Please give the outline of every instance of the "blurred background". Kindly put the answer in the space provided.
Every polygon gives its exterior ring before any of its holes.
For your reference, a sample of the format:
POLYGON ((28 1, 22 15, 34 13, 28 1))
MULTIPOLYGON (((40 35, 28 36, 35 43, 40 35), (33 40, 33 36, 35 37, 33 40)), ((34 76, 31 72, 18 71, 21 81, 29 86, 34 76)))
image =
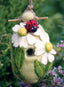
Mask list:
MULTIPOLYGON (((9 24, 8 20, 11 19, 15 19, 19 17, 24 11, 28 5, 29 4, 29 0, 0 0, 0 87, 19 87, 19 83, 18 85, 19 80, 17 79, 16 78, 13 74, 11 68, 10 55, 10 51, 8 47, 8 44, 5 43, 8 43, 9 39, 8 41, 7 36, 5 38, 5 34, 10 34, 10 36, 13 32, 12 31, 12 27, 16 24, 18 23, 16 22, 10 22, 9 24)), ((49 34, 51 41, 56 49, 56 45, 59 41, 60 43, 60 40, 64 40, 64 0, 33 0, 34 9, 33 9, 35 12, 37 16, 42 17, 48 17, 48 19, 44 20, 39 20, 38 22, 44 27, 45 31, 49 34)), ((61 60, 62 63, 61 64, 59 59, 59 62, 55 62, 54 65, 54 66, 58 65, 56 66, 61 65, 63 68, 63 61, 61 60)), ((38 87, 35 85, 33 85, 33 87, 38 87)), ((62 54, 63 55, 64 57, 64 54, 62 54)), ((40 87, 42 86, 37 86, 40 87)), ((60 87, 59 85, 58 87, 60 87)))

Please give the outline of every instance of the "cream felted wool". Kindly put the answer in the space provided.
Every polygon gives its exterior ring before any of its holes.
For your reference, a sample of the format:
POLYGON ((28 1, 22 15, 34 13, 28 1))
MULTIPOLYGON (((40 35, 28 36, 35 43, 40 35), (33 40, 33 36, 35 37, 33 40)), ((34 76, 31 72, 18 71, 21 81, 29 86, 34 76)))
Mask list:
POLYGON ((38 27, 39 27, 35 33, 28 33, 24 36, 20 36, 18 33, 19 29, 26 26, 23 26, 26 24, 24 23, 20 23, 20 25, 15 25, 12 29, 14 33, 13 32, 12 38, 12 42, 15 49, 13 49, 14 51, 14 62, 12 57, 12 68, 15 76, 22 81, 26 82, 27 83, 35 83, 41 80, 50 69, 54 60, 54 54, 56 54, 56 51, 51 47, 50 42, 49 35, 44 31, 43 27, 39 24, 38 27), (50 50, 48 49, 50 48, 50 50), (49 48, 48 47, 49 45, 49 48))
POLYGON ((27 11, 23 13, 22 16, 22 20, 26 22, 29 20, 30 20, 34 19, 34 15, 31 11, 27 11))
POLYGON ((15 76, 20 80, 25 82, 26 83, 35 83, 41 81, 46 74, 50 69, 52 66, 54 60, 54 56, 56 53, 56 52, 53 48, 53 46, 50 41, 49 35, 45 32, 43 28, 40 24, 36 27, 35 25, 37 25, 34 22, 35 20, 48 19, 48 17, 40 17, 36 16, 35 12, 31 9, 33 8, 32 0, 29 0, 29 4, 27 8, 23 13, 18 19, 8 20, 8 22, 21 22, 20 24, 16 24, 12 29, 13 30, 13 34, 11 40, 12 38, 12 44, 10 45, 11 53, 11 57, 12 69, 15 76), (30 25, 29 23, 27 28, 26 26, 28 24, 25 22, 30 21, 30 25), (32 33, 31 31, 32 29, 32 33))

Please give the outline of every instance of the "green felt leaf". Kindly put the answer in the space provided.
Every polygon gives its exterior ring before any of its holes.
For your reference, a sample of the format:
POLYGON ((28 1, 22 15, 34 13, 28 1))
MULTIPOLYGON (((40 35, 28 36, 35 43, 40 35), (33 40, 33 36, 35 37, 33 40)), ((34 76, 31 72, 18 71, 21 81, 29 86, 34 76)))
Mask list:
POLYGON ((25 51, 23 47, 20 49, 18 61, 18 68, 21 68, 23 64, 25 57, 25 51))
POLYGON ((51 64, 49 61, 45 67, 45 72, 48 72, 51 68, 53 64, 53 61, 51 64))
POLYGON ((17 66, 18 66, 18 62, 20 49, 19 47, 17 48, 13 48, 13 52, 14 60, 17 66))
MULTIPOLYGON (((11 55, 11 59, 12 69, 15 76, 17 76, 17 78, 21 79, 19 80, 24 80, 24 77, 22 76, 22 72, 21 74, 19 67, 18 69, 18 63, 15 61, 18 60, 19 52, 17 55, 16 51, 17 53, 20 49, 19 48, 15 50, 15 55, 14 52, 14 47, 13 49, 11 44, 10 42, 10 47, 11 55), (18 55, 17 57, 15 56, 18 55)), ((24 48, 23 51, 21 52, 24 52, 24 48)))
POLYGON ((45 72, 45 68, 43 64, 37 60, 34 61, 35 68, 35 72, 36 72, 38 76, 42 78, 44 76, 45 72))
POLYGON ((23 47, 19 48, 20 47, 16 48, 13 48, 14 53, 13 51, 14 59, 16 64, 19 69, 22 67, 24 59, 25 59, 25 51, 23 47))
POLYGON ((24 77, 22 75, 15 62, 12 62, 12 67, 14 75, 19 79, 24 80, 24 77))

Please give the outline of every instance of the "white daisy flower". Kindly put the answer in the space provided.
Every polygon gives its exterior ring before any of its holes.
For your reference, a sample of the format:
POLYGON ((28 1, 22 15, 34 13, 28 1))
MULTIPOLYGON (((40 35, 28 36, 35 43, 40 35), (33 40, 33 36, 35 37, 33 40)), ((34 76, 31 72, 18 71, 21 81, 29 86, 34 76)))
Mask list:
POLYGON ((37 43, 35 43, 35 47, 36 47, 35 51, 35 55, 38 56, 43 55, 42 58, 42 62, 41 60, 42 64, 46 65, 48 61, 51 62, 55 61, 54 60, 54 55, 52 54, 56 54, 56 52, 53 48, 52 44, 50 43, 48 34, 46 32, 41 35, 40 36, 42 41, 37 41, 37 43), (43 37, 43 38, 42 39, 42 37, 43 37))
POLYGON ((16 25, 12 28, 14 32, 14 34, 12 36, 12 42, 14 47, 19 47, 17 46, 27 48, 29 44, 30 45, 31 45, 35 44, 36 40, 34 36, 30 34, 25 35, 24 34, 26 33, 26 30, 24 26, 26 24, 20 23, 20 25, 16 25), (20 36, 23 34, 24 36, 20 36), (23 31, 24 29, 25 31, 23 31), (22 34, 22 32, 23 32, 23 33, 22 34), (18 35, 18 33, 19 33, 19 34, 18 35))
POLYGON ((40 48, 36 48, 35 51, 35 55, 38 56, 43 55, 42 58, 42 62, 41 60, 42 64, 46 65, 48 61, 51 62, 55 61, 54 60, 54 54, 56 54, 56 52, 53 48, 52 50, 52 45, 49 41, 49 43, 47 43, 43 46, 41 47, 43 48, 38 49, 40 48))

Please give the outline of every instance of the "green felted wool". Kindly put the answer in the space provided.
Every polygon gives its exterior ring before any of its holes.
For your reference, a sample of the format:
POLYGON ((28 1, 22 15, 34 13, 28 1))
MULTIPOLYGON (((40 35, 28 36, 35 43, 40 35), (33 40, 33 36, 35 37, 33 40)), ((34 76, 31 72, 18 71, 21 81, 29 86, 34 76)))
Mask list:
MULTIPOLYGON (((11 57, 12 60, 11 62, 12 66, 12 69, 14 74, 18 79, 23 80, 24 80, 24 76, 23 78, 21 71, 20 73, 20 67, 21 69, 25 56, 25 52, 23 47, 21 48, 16 48, 15 51, 16 52, 18 53, 13 53, 12 55, 12 50, 11 48, 11 53, 12 57, 11 55, 12 59, 11 57)), ((11 47, 12 47, 12 46, 11 45, 11 47)), ((14 52, 14 49, 13 50, 14 52)))
POLYGON ((22 20, 26 22, 29 20, 35 19, 34 18, 34 16, 33 12, 29 11, 27 11, 23 13, 22 16, 22 20))
POLYGON ((48 64, 44 67, 46 67, 45 70, 46 73, 50 70, 53 64, 53 61, 52 63, 48 62, 48 64))
POLYGON ((43 64, 37 60, 34 61, 35 67, 35 72, 36 72, 38 76, 42 78, 44 76, 45 72, 45 68, 43 64))

